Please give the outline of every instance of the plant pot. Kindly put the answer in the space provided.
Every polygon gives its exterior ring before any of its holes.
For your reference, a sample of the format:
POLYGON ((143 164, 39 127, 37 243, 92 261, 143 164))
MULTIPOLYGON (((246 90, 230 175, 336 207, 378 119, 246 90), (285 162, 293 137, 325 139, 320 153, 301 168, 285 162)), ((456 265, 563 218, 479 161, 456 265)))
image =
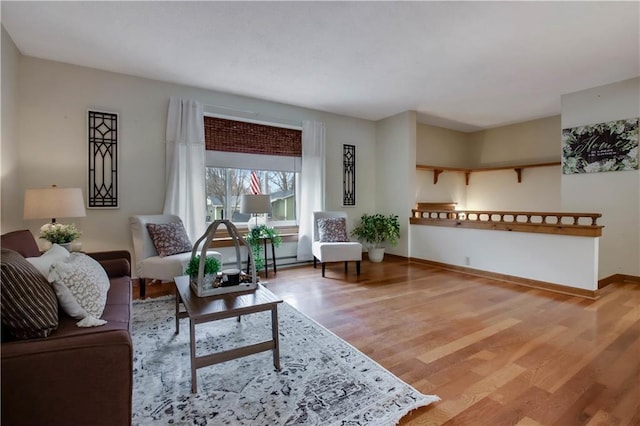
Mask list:
POLYGON ((382 261, 384 257, 385 249, 386 248, 369 248, 368 251, 368 257, 369 261, 377 263, 382 261))

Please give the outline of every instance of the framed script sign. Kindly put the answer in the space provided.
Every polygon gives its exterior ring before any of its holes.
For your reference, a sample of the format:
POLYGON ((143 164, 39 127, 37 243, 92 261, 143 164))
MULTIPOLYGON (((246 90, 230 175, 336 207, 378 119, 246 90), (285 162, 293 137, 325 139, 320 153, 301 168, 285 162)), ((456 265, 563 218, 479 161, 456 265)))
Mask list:
POLYGON ((580 126, 562 130, 562 164, 563 174, 591 173, 598 172, 633 170, 638 170, 638 118, 633 118, 590 125, 580 126))

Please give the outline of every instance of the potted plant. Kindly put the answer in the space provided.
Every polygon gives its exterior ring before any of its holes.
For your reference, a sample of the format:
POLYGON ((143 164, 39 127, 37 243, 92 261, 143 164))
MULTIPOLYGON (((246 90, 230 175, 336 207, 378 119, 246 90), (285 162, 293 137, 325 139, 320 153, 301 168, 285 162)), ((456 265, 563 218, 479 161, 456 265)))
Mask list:
POLYGON ((385 248, 383 244, 388 243, 393 246, 397 246, 400 235, 400 223, 397 215, 392 214, 388 215, 376 214, 371 215, 367 214, 363 214, 359 225, 352 230, 351 235, 355 237, 362 242, 368 245, 368 256, 370 261, 375 262, 382 262, 385 248))
POLYGON ((263 240, 267 238, 271 241, 274 247, 277 248, 282 244, 282 238, 277 229, 268 226, 264 224, 259 224, 250 230, 244 237, 247 242, 250 246, 253 254, 256 270, 258 270, 264 267, 263 240))
POLYGON ((69 250, 72 242, 81 236, 81 233, 74 224, 66 225, 55 223, 44 224, 40 229, 40 233, 39 237, 44 239, 54 244, 54 243, 62 246, 69 250))
MULTIPOLYGON (((220 270, 221 265, 219 260, 214 257, 206 256, 204 264, 204 275, 203 279, 205 284, 212 286, 217 274, 220 270)), ((193 280, 197 280, 199 271, 200 259, 200 255, 197 255, 191 258, 185 270, 185 274, 189 276, 193 280)))

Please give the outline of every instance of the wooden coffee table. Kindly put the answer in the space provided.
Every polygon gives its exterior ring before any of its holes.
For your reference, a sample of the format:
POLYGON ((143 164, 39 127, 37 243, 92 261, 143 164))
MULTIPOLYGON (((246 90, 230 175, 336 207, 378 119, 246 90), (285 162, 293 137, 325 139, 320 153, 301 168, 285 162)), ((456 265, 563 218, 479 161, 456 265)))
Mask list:
POLYGON ((265 351, 272 350, 275 369, 280 371, 277 305, 283 301, 259 283, 255 290, 204 297, 197 297, 191 289, 188 276, 175 277, 176 293, 176 334, 179 334, 179 318, 190 318, 190 341, 192 393, 197 393, 197 380, 196 369, 265 351), (238 317, 239 322, 242 315, 251 314, 271 310, 272 339, 267 341, 211 354, 196 356, 195 325, 233 317, 238 317), (180 311, 180 302, 184 304, 186 311, 180 311))

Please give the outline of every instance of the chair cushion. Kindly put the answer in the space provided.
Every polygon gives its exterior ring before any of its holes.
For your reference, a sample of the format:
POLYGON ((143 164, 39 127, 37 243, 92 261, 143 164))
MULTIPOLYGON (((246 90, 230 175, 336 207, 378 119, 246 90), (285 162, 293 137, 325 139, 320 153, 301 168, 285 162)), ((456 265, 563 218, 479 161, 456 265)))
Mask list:
POLYGON ((312 254, 321 262, 357 261, 362 261, 362 245, 357 242, 346 242, 326 243, 317 241, 312 243, 312 254))
POLYGON ((327 218, 322 218, 318 219, 319 242, 348 242, 349 240, 346 229, 346 219, 342 217, 329 217, 327 218))
POLYGON ((46 337, 58 327, 58 305, 54 290, 43 275, 17 252, 2 248, 1 255, 1 295, 0 308, 2 325, 4 330, 17 339, 26 339, 42 337, 46 337))
MULTIPOLYGON (((184 272, 191 258, 191 252, 187 252, 164 257, 156 256, 149 257, 139 262, 139 273, 141 277, 158 279, 160 280, 171 281, 177 276, 184 275, 184 272)), ((222 254, 216 251, 208 250, 206 255, 216 257, 222 264, 223 260, 222 254)))
POLYGON ((182 222, 170 223, 156 224, 148 223, 146 227, 160 257, 164 257, 186 252, 191 251, 192 245, 182 222))

